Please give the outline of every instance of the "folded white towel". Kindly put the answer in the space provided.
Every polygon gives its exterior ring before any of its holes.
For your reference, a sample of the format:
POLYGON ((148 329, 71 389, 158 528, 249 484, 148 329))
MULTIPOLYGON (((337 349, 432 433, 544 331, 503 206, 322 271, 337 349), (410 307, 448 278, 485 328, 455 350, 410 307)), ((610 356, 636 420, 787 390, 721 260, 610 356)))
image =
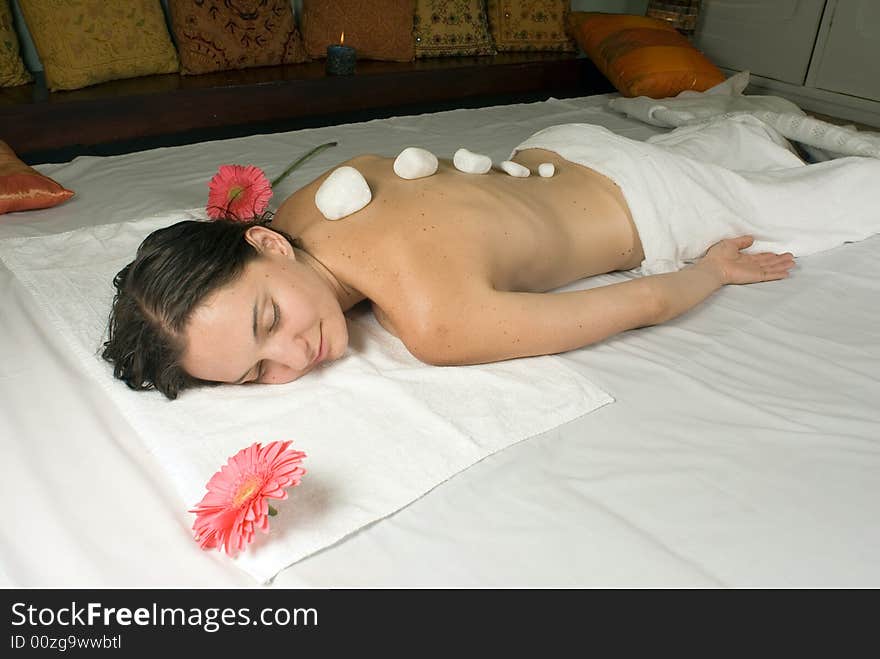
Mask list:
POLYGON ((257 533, 254 543, 234 561, 260 582, 268 581, 284 567, 409 504, 450 477, 492 453, 612 402, 612 398, 552 355, 484 365, 440 368, 420 363, 366 311, 349 316, 351 344, 346 356, 286 385, 220 387, 187 391, 174 402, 155 392, 134 392, 112 377, 112 367, 99 357, 111 300, 113 275, 132 258, 139 243, 150 231, 181 219, 202 218, 203 214, 190 211, 42 237, 0 240, 0 257, 29 290, 81 360, 84 370, 103 385, 180 493, 179 522, 190 527, 194 517, 185 511, 201 499, 207 481, 234 453, 256 441, 293 440, 292 448, 307 452, 305 478, 278 507, 269 536, 257 533))

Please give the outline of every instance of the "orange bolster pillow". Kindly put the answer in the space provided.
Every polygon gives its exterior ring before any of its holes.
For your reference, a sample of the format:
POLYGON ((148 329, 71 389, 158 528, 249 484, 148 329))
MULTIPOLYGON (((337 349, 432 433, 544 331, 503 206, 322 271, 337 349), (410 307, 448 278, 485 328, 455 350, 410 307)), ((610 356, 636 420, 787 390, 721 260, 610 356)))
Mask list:
POLYGON ((644 96, 655 98, 672 97, 685 90, 703 91, 724 81, 724 74, 671 25, 651 17, 587 12, 570 12, 568 19, 568 26, 581 48, 622 95, 629 97, 644 96))

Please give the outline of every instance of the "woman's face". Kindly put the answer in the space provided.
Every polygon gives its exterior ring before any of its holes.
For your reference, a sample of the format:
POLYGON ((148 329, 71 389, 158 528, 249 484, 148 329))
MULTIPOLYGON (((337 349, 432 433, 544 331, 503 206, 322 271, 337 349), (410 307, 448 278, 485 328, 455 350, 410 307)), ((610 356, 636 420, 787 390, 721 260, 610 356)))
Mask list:
POLYGON ((184 332, 186 344, 182 366, 191 376, 206 380, 240 384, 251 382, 278 384, 292 381, 314 369, 318 364, 341 357, 348 346, 348 333, 344 315, 332 288, 315 270, 296 258, 292 248, 282 236, 259 226, 260 231, 249 230, 250 241, 261 251, 260 256, 248 264, 239 278, 211 295, 195 310, 184 332))

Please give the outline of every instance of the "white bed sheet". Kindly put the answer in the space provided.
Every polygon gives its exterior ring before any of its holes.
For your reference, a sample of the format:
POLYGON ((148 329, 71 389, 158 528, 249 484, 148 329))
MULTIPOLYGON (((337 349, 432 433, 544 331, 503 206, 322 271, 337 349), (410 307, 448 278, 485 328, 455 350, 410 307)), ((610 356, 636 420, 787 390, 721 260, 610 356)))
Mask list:
MULTIPOLYGON (((800 260, 790 280, 743 287, 726 287, 705 304, 666 325, 628 332, 595 346, 568 353, 564 359, 616 398, 616 403, 486 458, 395 514, 284 570, 273 586, 880 586, 880 347, 880 237, 873 238, 800 260)), ((163 474, 99 387, 89 380, 18 281, 0 265, 0 446, 3 474, 0 491, 10 516, 0 530, 0 584, 31 586, 251 586, 250 578, 216 552, 201 552, 177 517, 178 499, 163 474), (47 435, 57 438, 50 452, 37 440, 47 435)), ((389 155, 416 143, 447 157, 461 144, 503 160, 514 145, 543 127, 566 122, 598 123, 639 140, 661 131, 603 110, 608 95, 532 104, 465 110, 178 147, 38 167, 78 192, 70 203, 44 211, 0 216, 0 237, 41 235, 198 205, 206 197, 206 183, 220 163, 253 162, 273 175, 307 147, 338 139, 333 163, 365 151, 389 155)), ((320 173, 324 159, 295 173, 277 192, 279 200, 320 173)), ((632 275, 616 274, 594 278, 588 285, 611 283, 632 275)))

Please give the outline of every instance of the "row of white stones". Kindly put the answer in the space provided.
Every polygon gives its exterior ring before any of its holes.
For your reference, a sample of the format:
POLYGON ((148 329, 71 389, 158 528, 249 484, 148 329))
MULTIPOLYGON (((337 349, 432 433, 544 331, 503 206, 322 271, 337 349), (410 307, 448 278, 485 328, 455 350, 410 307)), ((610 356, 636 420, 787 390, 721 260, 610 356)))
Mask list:
MULTIPOLYGON (((370 203, 372 196, 369 186, 361 173, 355 167, 343 166, 333 171, 316 191, 315 204, 327 220, 341 219, 360 210, 370 203)), ((395 174, 403 179, 412 180, 433 175, 437 171, 439 164, 437 157, 429 151, 418 147, 407 147, 396 158, 393 167, 395 174)), ((493 165, 490 157, 461 148, 454 153, 453 162, 456 169, 465 173, 479 175, 488 173, 493 165)), ((530 169, 511 161, 503 161, 500 165, 501 169, 512 176, 520 178, 529 177, 530 169)), ((556 171, 553 163, 541 163, 538 169, 540 177, 552 177, 556 171)))

